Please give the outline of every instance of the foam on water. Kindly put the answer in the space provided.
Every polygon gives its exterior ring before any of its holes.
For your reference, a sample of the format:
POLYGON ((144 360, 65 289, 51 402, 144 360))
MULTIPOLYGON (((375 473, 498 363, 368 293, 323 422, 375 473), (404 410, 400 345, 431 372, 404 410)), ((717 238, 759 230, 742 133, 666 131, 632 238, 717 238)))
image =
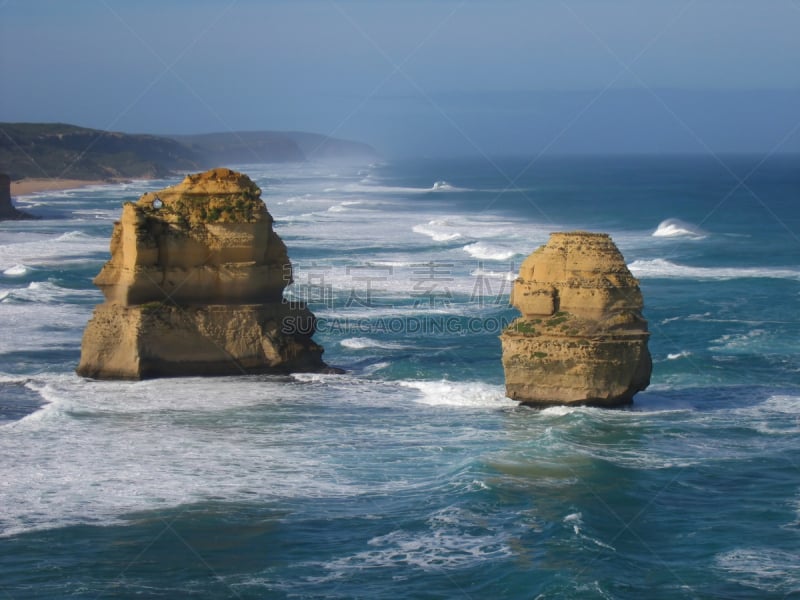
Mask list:
POLYGON ((392 350, 401 349, 408 349, 409 346, 397 343, 381 341, 365 337, 354 337, 350 338, 345 338, 338 343, 343 347, 354 350, 373 349, 371 348, 392 350))
POLYGON ((507 295, 510 290, 510 283, 516 277, 512 271, 505 272, 482 268, 478 259, 465 259, 460 252, 442 257, 438 261, 415 262, 402 252, 390 254, 397 260, 369 260, 362 263, 336 264, 324 260, 304 262, 296 260, 293 265, 294 283, 287 288, 286 295, 304 299, 321 301, 324 290, 343 296, 345 301, 337 303, 336 308, 346 308, 338 305, 345 303, 354 309, 369 303, 376 309, 372 316, 380 316, 381 309, 402 299, 427 303, 429 293, 436 297, 436 307, 445 302, 459 302, 456 296, 472 297, 476 292, 494 296, 501 292, 507 295), (368 295, 372 302, 367 302, 368 295))
POLYGON ((716 339, 712 340, 713 345, 709 347, 710 350, 720 352, 752 352, 769 345, 769 337, 768 332, 764 329, 759 328, 743 333, 729 334, 725 334, 716 339))
POLYGON ((476 242, 465 246, 464 245, 463 250, 473 257, 484 260, 490 260, 503 261, 511 259, 517 252, 501 246, 489 244, 482 242, 476 242))
POLYGON ((483 277, 493 279, 498 279, 510 282, 515 280, 517 276, 516 272, 512 271, 495 271, 479 268, 474 270, 469 274, 473 277, 478 278, 483 277))
POLYGON ((29 241, 25 241, 0 245, 0 269, 6 270, 14 268, 19 265, 33 266, 64 265, 87 261, 90 255, 98 253, 106 253, 108 249, 108 239, 91 236, 79 231, 73 231, 57 235, 36 235, 27 237, 29 241))
POLYGON ((17 277, 22 276, 28 273, 28 268, 24 265, 17 264, 8 268, 3 271, 3 275, 10 277, 17 277))
MULTIPOLYGON (((795 439, 800 430, 800 396, 783 394, 769 396, 765 401, 748 406, 737 408, 731 410, 731 417, 742 421, 748 427, 763 435, 785 437, 787 442, 795 439)), ((776 439, 771 439, 769 443, 777 443, 776 439)))
MULTIPOLYGON (((264 535, 293 540, 286 560, 316 569, 308 572, 282 566, 244 568, 235 578, 270 580, 263 585, 292 594, 320 596, 342 581, 341 595, 403 595, 402 582, 422 575, 443 587, 418 590, 442 597, 455 596, 461 578, 479 581, 481 594, 531 596, 531 577, 541 577, 541 595, 564 592, 549 566, 574 556, 586 556, 586 576, 568 584, 569 596, 614 596, 616 582, 630 576, 634 585, 662 576, 639 542, 657 545, 665 532, 687 558, 669 562, 677 575, 698 570, 711 582, 699 594, 746 586, 750 592, 786 596, 799 590, 790 535, 798 529, 796 470, 785 458, 796 455, 800 408, 793 320, 777 323, 759 313, 742 316, 738 296, 721 313, 714 293, 698 298, 709 286, 688 286, 689 294, 657 295, 667 283, 652 282, 649 308, 670 331, 671 340, 654 332, 651 349, 659 359, 652 386, 624 411, 570 406, 528 411, 504 396, 498 347, 447 334, 420 340, 425 349, 437 344, 430 360, 406 349, 417 345, 409 335, 363 331, 323 334, 333 365, 339 352, 356 365, 348 375, 299 374, 291 377, 188 378, 137 382, 90 382, 72 375, 83 328, 101 294, 90 286, 89 263, 98 267, 108 252, 108 218, 152 183, 63 197, 63 219, 14 224, 0 234, 0 306, 3 364, 0 383, 21 388, 36 401, 0 426, 0 454, 5 462, 0 493, 0 530, 3 536, 76 524, 128 525, 122 535, 134 540, 143 531, 130 514, 203 502, 289 508, 264 535), (657 491, 659 508, 637 532, 640 540, 598 521, 609 517, 587 490, 608 492, 620 514, 639 515, 657 491), (693 535, 723 509, 736 517, 717 530, 712 554, 693 564, 693 535), (752 532, 770 531, 763 544, 742 545, 752 532), (59 271, 50 281, 39 277, 43 264, 59 271), (764 487, 734 486, 740 475, 764 487), (441 569, 461 569, 451 585, 441 569), (725 501, 709 503, 707 489, 725 501), (344 539, 334 550, 327 540, 344 539)), ((297 285, 309 285, 320 272, 334 291, 336 306, 311 307, 323 320, 338 317, 367 319, 497 316, 501 309, 468 301, 478 281, 486 278, 505 295, 518 267, 509 262, 525 256, 560 227, 521 210, 512 217, 473 212, 479 192, 443 194, 367 171, 332 173, 329 167, 269 165, 243 169, 257 179, 293 258, 297 285), (385 306, 342 306, 351 289, 364 291, 363 274, 387 276, 371 284, 384 290, 385 306), (411 295, 427 287, 425 264, 446 265, 436 284, 452 295, 453 302, 430 304, 411 295), (383 272, 352 268, 387 267, 383 272)), ((662 223, 661 235, 652 236, 653 215, 639 215, 635 231, 612 232, 639 277, 696 280, 775 278, 800 281, 800 269, 789 267, 737 267, 733 243, 721 235, 685 247, 676 241, 693 238, 687 225, 662 223), (653 252, 670 247, 670 261, 653 252), (690 259, 717 266, 691 267, 690 259)), ((7 540, 14 565, 58 563, 68 552, 83 566, 85 538, 54 534, 63 549, 29 550, 28 539, 7 540)), ((764 294, 793 286, 743 280, 736 287, 764 294)), ((595 221, 616 222, 626 210, 622 200, 595 221)), ((156 568, 142 585, 171 585, 156 568)), ((89 565, 74 576, 89 581, 99 572, 89 565)), ((441 170, 432 170, 420 181, 431 182, 441 170)), ((176 576, 173 594, 187 583, 176 576)))
POLYGON ((686 237, 694 239, 701 239, 706 237, 707 233, 699 227, 690 223, 681 220, 676 218, 672 218, 662 221, 657 228, 652 234, 653 237, 686 237))
POLYGON ((446 242, 461 238, 463 236, 460 232, 452 230, 448 230, 448 226, 440 221, 433 220, 426 225, 416 225, 412 227, 412 231, 429 237, 435 241, 440 242, 446 242))
POLYGON ((574 414, 585 407, 569 406, 549 406, 541 409, 541 414, 551 416, 562 416, 574 414))
POLYGON ((470 191, 466 189, 454 186, 445 181, 437 181, 427 188, 383 185, 371 177, 365 177, 357 183, 347 185, 344 190, 350 192, 373 193, 395 195, 403 195, 407 194, 414 195, 424 194, 434 192, 438 193, 445 192, 458 192, 470 191))
POLYGON ((455 191, 459 189, 444 181, 437 181, 432 185, 431 191, 440 192, 451 191, 455 191))
POLYGON ((797 567, 797 552, 788 552, 766 546, 760 547, 743 547, 718 554, 715 558, 715 567, 723 572, 729 580, 757 589, 763 592, 785 594, 793 594, 800 591, 800 572, 797 567))
POLYGON ((635 260, 628 266, 635 276, 641 278, 669 278, 721 280, 743 278, 770 278, 800 280, 800 270, 769 267, 758 268, 750 267, 696 267, 678 264, 662 259, 653 259, 651 260, 635 260))
POLYGON ((35 281, 30 283, 24 288, 17 288, 10 290, 5 299, 6 303, 14 300, 27 302, 50 303, 63 303, 72 300, 81 299, 100 298, 97 291, 89 289, 85 290, 80 290, 65 288, 58 285, 50 281, 35 281))
POLYGON ((507 398, 503 387, 479 382, 471 382, 465 383, 442 380, 443 381, 403 381, 399 383, 400 386, 417 390, 421 394, 414 400, 420 403, 432 406, 443 406, 473 408, 490 408, 494 409, 514 407, 518 404, 507 398))
POLYGON ((4 475, 4 484, 0 489, 0 532, 4 535, 77 523, 115 524, 126 513, 217 498, 231 501, 282 498, 340 497, 363 493, 364 489, 328 463, 318 432, 301 420, 299 427, 293 425, 292 410, 280 408, 290 399, 302 406, 305 390, 282 382, 253 378, 216 379, 212 388, 205 379, 160 380, 137 383, 121 382, 87 382, 73 375, 33 377, 28 386, 39 393, 47 404, 30 415, 0 427, 0 454, 15 467, 4 475), (223 416, 229 426, 221 436, 219 427, 223 416), (253 418, 262 420, 258 426, 253 426, 253 418))
POLYGON ((411 568, 439 572, 443 569, 463 568, 474 564, 503 559, 513 555, 505 534, 486 531, 483 536, 467 532, 465 524, 455 525, 435 525, 429 524, 427 530, 418 531, 397 530, 385 535, 374 537, 367 542, 370 549, 342 558, 327 562, 322 565, 335 580, 347 573, 366 569, 411 568))

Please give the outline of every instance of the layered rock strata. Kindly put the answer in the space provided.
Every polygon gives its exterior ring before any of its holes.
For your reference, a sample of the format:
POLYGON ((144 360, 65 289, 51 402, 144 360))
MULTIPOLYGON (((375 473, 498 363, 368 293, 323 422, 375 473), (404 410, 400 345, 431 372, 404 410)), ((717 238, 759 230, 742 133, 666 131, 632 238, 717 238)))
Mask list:
POLYGON ((580 232, 552 233, 547 244, 534 251, 522 264, 511 294, 511 302, 522 314, 501 335, 503 365, 508 396, 525 404, 543 406, 561 404, 577 404, 612 406, 630 403, 634 395, 649 386, 652 364, 647 344, 649 336, 647 322, 642 315, 643 299, 638 283, 626 266, 623 256, 607 234, 580 232))
POLYGON ((282 292, 291 281, 291 266, 284 243, 272 229, 273 220, 260 196, 261 190, 245 175, 226 169, 217 169, 186 177, 182 183, 164 190, 144 194, 138 201, 125 203, 120 221, 115 223, 111 239, 111 258, 93 281, 103 291, 105 302, 97 306, 84 332, 78 374, 86 377, 136 379, 165 376, 245 374, 328 370, 321 357, 323 349, 312 340, 314 317, 305 307, 284 302, 282 292))

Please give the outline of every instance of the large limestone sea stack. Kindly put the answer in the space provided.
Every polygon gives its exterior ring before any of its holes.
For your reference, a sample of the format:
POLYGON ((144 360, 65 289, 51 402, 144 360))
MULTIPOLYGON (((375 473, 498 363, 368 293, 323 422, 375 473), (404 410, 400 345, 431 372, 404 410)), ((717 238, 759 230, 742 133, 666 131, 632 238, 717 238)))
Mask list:
POLYGON ((507 395, 526 404, 540 406, 571 404, 614 406, 630 403, 634 395, 649 386, 652 364, 647 344, 649 335, 646 320, 642 317, 643 299, 638 283, 627 267, 622 255, 607 234, 580 232, 552 233, 547 244, 534 251, 522 264, 511 294, 511 303, 523 314, 501 334, 507 395))
POLYGON ((124 204, 121 220, 114 225, 111 242, 111 257, 94 281, 106 298, 96 309, 85 330, 77 374, 94 378, 138 379, 165 376, 245 374, 327 370, 321 358, 323 349, 312 340, 314 316, 304 307, 286 303, 281 294, 291 280, 291 266, 284 243, 272 229, 273 220, 260 197, 261 191, 247 176, 227 169, 217 169, 187 177, 179 185, 143 195, 138 201, 124 204), (303 324, 293 330, 291 324, 303 324))

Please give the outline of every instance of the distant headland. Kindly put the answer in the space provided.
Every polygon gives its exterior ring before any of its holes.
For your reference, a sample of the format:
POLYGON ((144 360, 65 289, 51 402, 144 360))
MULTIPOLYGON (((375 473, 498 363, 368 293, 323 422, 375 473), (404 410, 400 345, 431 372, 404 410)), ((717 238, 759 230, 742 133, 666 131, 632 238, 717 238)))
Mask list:
POLYGON ((105 131, 60 123, 0 123, 0 173, 8 174, 12 182, 11 195, 51 189, 63 189, 96 182, 165 177, 171 174, 201 170, 212 166, 247 163, 279 163, 314 161, 372 161, 380 158, 378 151, 364 143, 304 132, 255 131, 166 136, 105 131))

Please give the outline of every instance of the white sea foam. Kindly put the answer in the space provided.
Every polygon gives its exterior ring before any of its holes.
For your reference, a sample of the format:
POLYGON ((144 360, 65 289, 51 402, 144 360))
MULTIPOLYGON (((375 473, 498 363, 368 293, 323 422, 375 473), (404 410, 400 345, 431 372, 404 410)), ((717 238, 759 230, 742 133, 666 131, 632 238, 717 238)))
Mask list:
POLYGON ((406 567, 439 572, 444 568, 463 568, 470 565, 504 559, 512 555, 512 551, 507 542, 508 532, 487 530, 483 519, 464 509, 452 507, 438 511, 430 516, 422 530, 408 530, 398 529, 387 534, 374 537, 367 542, 370 549, 324 563, 324 568, 331 573, 330 580, 335 580, 346 573, 371 568, 406 567))
POLYGON ((446 191, 453 191, 457 189, 446 181, 437 181, 432 185, 431 191, 441 192, 446 191))
POLYGON ((367 366, 362 369, 362 373, 365 375, 372 375, 377 372, 381 370, 385 369, 391 366, 391 363, 383 361, 384 362, 378 362, 367 366))
MULTIPOLYGON (((519 225, 513 222, 488 216, 474 217, 459 215, 447 214, 438 216, 422 224, 417 224, 412 227, 413 231, 431 237, 436 241, 451 241, 457 239, 464 238, 475 242, 488 243, 498 240, 514 243, 527 248, 530 244, 529 235, 522 235, 519 225)), ((503 251, 509 251, 504 246, 503 251)))
POLYGON ((490 385, 482 382, 460 383, 443 380, 439 381, 401 381, 399 386, 415 389, 420 392, 419 403, 434 406, 455 406, 469 408, 473 407, 484 408, 505 408, 514 406, 518 404, 507 398, 502 386, 490 385))
POLYGON ((3 271, 3 275, 11 277, 16 277, 24 275, 28 273, 28 268, 24 265, 17 264, 8 268, 3 271))
POLYGON ((563 416, 575 413, 586 408, 582 407, 560 406, 551 406, 541 409, 540 413, 544 415, 555 416, 563 416))
POLYGON ((429 237, 435 241, 440 242, 445 242, 454 240, 462 237, 461 233, 448 228, 437 221, 432 221, 425 225, 416 225, 412 227, 412 231, 429 237))
POLYGON ((673 278, 711 280, 722 280, 742 278, 771 278, 800 280, 800 270, 772 267, 757 268, 753 267, 697 267, 682 265, 662 259, 654 259, 650 260, 636 260, 628 266, 635 276, 641 278, 673 278))
POLYGON ((341 346, 350 349, 356 350, 371 349, 371 348, 392 350, 390 349, 407 349, 408 346, 396 343, 381 341, 366 337, 353 337, 351 338, 345 338, 339 342, 341 346))
POLYGON ((668 353, 667 358, 669 360, 675 360, 691 356, 692 353, 689 351, 680 351, 682 352, 674 353, 668 353))
POLYGON ((8 302, 14 300, 29 302, 48 303, 60 303, 70 299, 74 300, 80 298, 99 298, 98 291, 90 289, 84 290, 78 290, 61 287, 56 284, 49 281, 44 281, 40 282, 31 282, 24 288, 17 288, 9 291, 5 299, 8 302))
POLYGON ((517 275, 516 271, 496 271, 482 268, 478 268, 471 271, 470 275, 474 277, 486 277, 499 279, 503 279, 507 281, 512 281, 516 279, 517 275))
POLYGON ((751 351, 757 346, 763 346, 768 334, 766 330, 758 328, 744 333, 725 334, 711 341, 712 345, 709 349, 713 351, 726 351, 730 352, 743 351, 751 351))
POLYGON ((787 440, 794 440, 800 431, 800 397, 787 395, 773 395, 762 403, 734 411, 735 413, 744 417, 746 423, 760 433, 772 436, 785 436, 787 440))
POLYGON ((424 194, 434 192, 445 192, 468 191, 467 189, 454 186, 445 181, 437 181, 427 188, 419 188, 403 186, 398 186, 382 185, 371 177, 367 177, 362 179, 357 183, 347 185, 343 190, 351 192, 373 193, 399 195, 413 195, 424 194))
POLYGON ((10 243, 0 245, 0 269, 5 270, 21 265, 32 267, 58 264, 62 265, 85 261, 90 254, 108 252, 108 238, 100 238, 87 235, 79 231, 73 231, 58 235, 29 234, 19 240, 15 239, 10 243))
POLYGON ((653 237, 686 237, 696 239, 701 239, 709 235, 699 227, 690 223, 675 218, 671 218, 663 221, 659 224, 657 228, 652 234, 653 237))
POLYGON ((718 554, 715 558, 716 567, 727 574, 731 581, 766 592, 777 593, 782 595, 796 592, 800 587, 800 572, 797 567, 797 552, 789 552, 769 547, 745 547, 718 554))
POLYGON ((483 260, 493 260, 502 261, 511 259, 517 252, 502 246, 489 244, 484 242, 476 242, 465 246, 464 245, 463 250, 475 258, 483 260))
POLYGON ((330 460, 317 428, 293 427, 290 422, 255 428, 250 426, 253 416, 279 412, 287 401, 303 402, 305 391, 281 381, 247 378, 202 379, 172 379, 141 382, 87 382, 73 375, 36 376, 27 385, 47 402, 41 409, 17 421, 0 426, 0 454, 15 468, 5 470, 0 488, 0 536, 79 523, 111 524, 127 513, 200 501, 212 497, 235 501, 245 499, 336 497, 363 493, 365 489, 349 480, 330 460), (220 436, 219 424, 222 416, 231 427, 220 436))

